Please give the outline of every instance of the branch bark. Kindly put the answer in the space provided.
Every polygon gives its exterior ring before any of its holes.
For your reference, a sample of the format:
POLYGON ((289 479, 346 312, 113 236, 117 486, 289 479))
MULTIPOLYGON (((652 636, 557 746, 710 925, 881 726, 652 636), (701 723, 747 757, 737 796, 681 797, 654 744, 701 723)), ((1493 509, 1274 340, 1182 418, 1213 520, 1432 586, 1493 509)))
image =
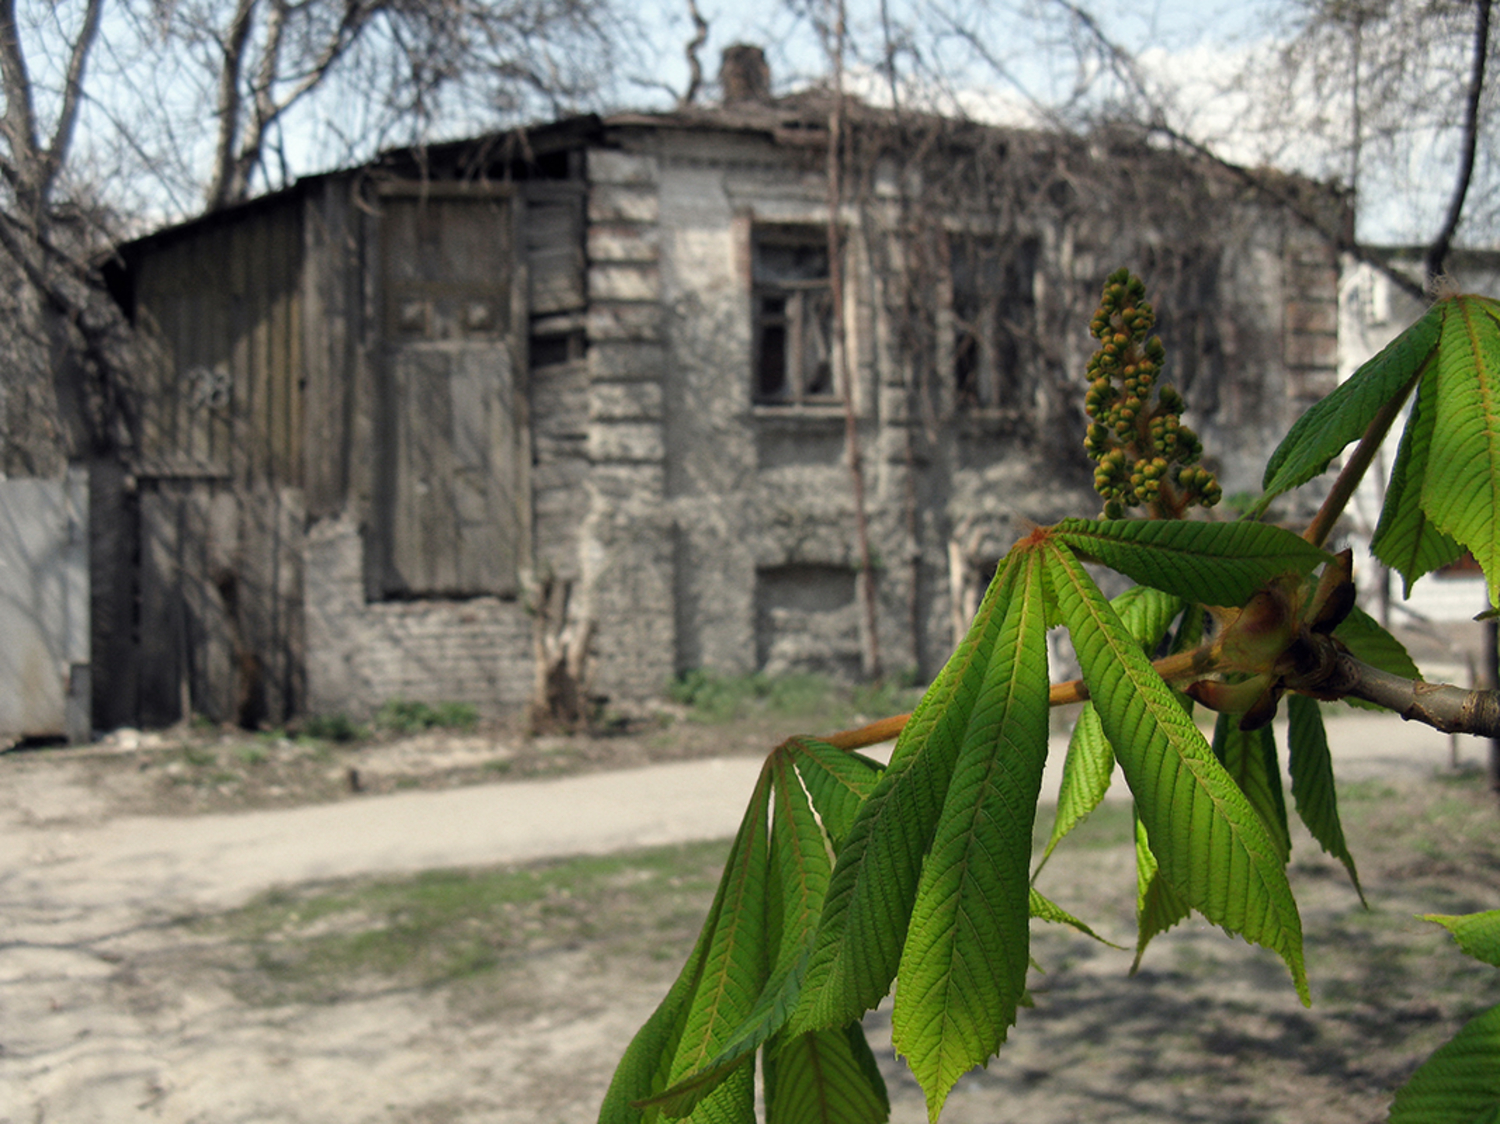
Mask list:
POLYGON ((103 0, 89 0, 79 32, 73 43, 63 89, 63 100, 55 127, 45 155, 45 173, 44 194, 49 195, 57 175, 65 163, 70 152, 83 92, 83 80, 88 58, 97 39, 103 0))
POLYGON ((14 0, 0 2, 0 84, 6 103, 0 126, 10 151, 4 174, 16 194, 18 208, 34 228, 40 231, 56 179, 70 152, 83 91, 83 79, 89 57, 98 38, 102 0, 88 0, 81 23, 71 43, 57 120, 44 146, 36 117, 33 82, 20 40, 14 0))
POLYGON ((1342 697, 1352 697, 1388 708, 1408 720, 1418 721, 1447 733, 1464 733, 1492 738, 1500 736, 1500 692, 1492 689, 1469 689, 1408 679, 1373 667, 1345 652, 1338 655, 1332 672, 1324 682, 1327 688, 1342 697))
POLYGON ((34 189, 31 180, 39 154, 39 150, 30 74, 20 42, 14 0, 3 0, 0 4, 0 82, 3 86, 6 106, 0 125, 9 148, 16 178, 17 196, 34 189))
POLYGON ((346 0, 338 23, 290 89, 278 98, 275 87, 293 76, 283 74, 283 47, 290 10, 285 0, 272 0, 266 22, 265 40, 248 90, 241 88, 259 0, 240 0, 224 42, 224 57, 219 84, 219 126, 213 175, 206 193, 206 209, 214 210, 248 197, 251 180, 262 159, 268 131, 295 104, 319 87, 366 27, 369 10, 362 0, 346 0), (250 115, 242 130, 247 104, 250 115))
POLYGON ((216 110, 218 123, 218 132, 213 173, 207 194, 207 209, 212 210, 225 205, 233 176, 242 102, 239 86, 252 24, 256 0, 239 0, 223 44, 223 61, 220 69, 216 110))
MULTIPOLYGON (((1354 698, 1387 708, 1409 721, 1419 721, 1445 733, 1462 733, 1491 738, 1500 737, 1500 690, 1464 688, 1402 677, 1364 663, 1346 651, 1337 650, 1322 668, 1316 681, 1298 685, 1319 699, 1354 698)), ((911 715, 902 713, 866 726, 836 733, 822 739, 837 748, 850 751, 875 745, 899 736, 911 715)), ((1158 660, 1152 665, 1169 681, 1203 674, 1204 668, 1193 652, 1158 660)), ((1087 701, 1089 694, 1081 679, 1050 685, 1048 705, 1057 706, 1087 701)))

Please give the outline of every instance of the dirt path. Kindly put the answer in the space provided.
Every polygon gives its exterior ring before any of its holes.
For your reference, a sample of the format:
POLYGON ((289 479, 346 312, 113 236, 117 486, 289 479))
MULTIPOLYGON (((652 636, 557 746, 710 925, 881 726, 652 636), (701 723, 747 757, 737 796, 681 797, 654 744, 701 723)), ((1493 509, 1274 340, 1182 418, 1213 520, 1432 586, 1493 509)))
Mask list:
MULTIPOLYGON (((511 862, 727 836, 736 825, 759 764, 753 757, 714 758, 564 778, 362 797, 310 807, 176 817, 111 814, 116 803, 76 762, 51 765, 32 754, 28 760, 0 757, 0 1107, 0 1124, 145 1120, 223 1124, 243 1122, 590 1121, 620 1048, 658 999, 698 918, 678 918, 663 939, 664 954, 619 961, 588 942, 541 948, 522 957, 478 1008, 456 1010, 454 994, 405 988, 359 993, 338 1002, 249 1007, 237 997, 232 971, 204 951, 211 940, 176 923, 180 916, 234 907, 267 888, 362 875, 511 862)), ((1398 720, 1351 714, 1329 724, 1340 780, 1412 781, 1448 765, 1448 739, 1398 720)), ((985 1077, 961 1086, 948 1119, 986 1119, 985 1077)), ((1119 956, 1065 951, 1064 957, 1120 977, 1119 956)), ((899 1120, 920 1118, 894 1067, 899 1120)), ((1201 1119, 1156 1111, 1136 1115, 1089 1112, 1098 1119, 1201 1119)), ((1046 1059, 1022 1048, 996 1064, 1040 1066, 1046 1059)), ((1064 1001, 1080 977, 1066 973, 1045 985, 1064 1001)), ((1071 876, 1075 885, 1101 879, 1093 868, 1071 876)), ((1361 1119, 1365 1116, 1293 1116, 1285 1119, 1361 1119)), ((1350 896, 1342 886, 1332 893, 1343 910, 1350 896)), ((1096 1000, 1076 1018, 1097 1018, 1096 1000)), ((1481 745, 1464 747, 1477 762, 1481 745)))

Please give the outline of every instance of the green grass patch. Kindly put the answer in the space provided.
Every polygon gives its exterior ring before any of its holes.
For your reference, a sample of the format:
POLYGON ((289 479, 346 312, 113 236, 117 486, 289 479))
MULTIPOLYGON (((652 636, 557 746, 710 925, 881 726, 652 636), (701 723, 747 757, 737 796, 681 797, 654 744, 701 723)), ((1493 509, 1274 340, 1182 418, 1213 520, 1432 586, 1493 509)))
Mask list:
POLYGON ((308 716, 301 724, 301 735, 308 738, 341 743, 363 740, 369 736, 368 728, 356 723, 346 715, 341 714, 308 716))
POLYGON ((844 684, 817 674, 723 676, 702 669, 685 673, 667 687, 669 696, 689 708, 689 720, 713 724, 741 721, 757 715, 786 719, 817 719, 818 729, 832 729, 910 711, 922 695, 907 676, 861 684, 844 684))
POLYGON ((469 730, 478 724, 479 716, 477 708, 472 704, 453 701, 444 701, 434 704, 393 698, 381 706, 374 723, 381 729, 400 734, 410 734, 432 729, 469 730))
POLYGON ((251 767, 261 765, 268 760, 269 754, 265 747, 258 744, 248 744, 239 746, 234 749, 234 755, 242 764, 251 767))
POLYGON ((645 955, 678 942, 662 940, 667 933, 689 942, 707 907, 729 846, 717 841, 600 857, 584 857, 517 868, 426 872, 412 877, 353 881, 326 887, 267 893, 241 909, 188 923, 196 932, 225 939, 235 954, 230 986, 243 1000, 268 1006, 292 1002, 327 1002, 389 988, 429 988, 473 978, 511 961, 563 947, 600 942, 628 955, 645 955))

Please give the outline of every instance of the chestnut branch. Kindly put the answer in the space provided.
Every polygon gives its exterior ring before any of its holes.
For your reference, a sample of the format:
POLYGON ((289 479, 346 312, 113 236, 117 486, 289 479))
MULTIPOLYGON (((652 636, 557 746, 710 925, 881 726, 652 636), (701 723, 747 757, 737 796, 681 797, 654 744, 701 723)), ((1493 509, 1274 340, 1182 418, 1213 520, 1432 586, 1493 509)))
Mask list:
MULTIPOLYGON (((1398 676, 1360 661, 1331 638, 1313 634, 1313 642, 1326 646, 1314 661, 1317 670, 1306 676, 1284 678, 1283 687, 1327 701, 1353 698, 1379 705, 1410 721, 1418 721, 1445 733, 1464 733, 1482 737, 1500 738, 1500 691, 1466 688, 1398 676)), ((902 714, 883 719, 870 725, 833 734, 824 740, 840 749, 851 751, 875 745, 899 736, 911 714, 902 714)), ((1183 683, 1202 676, 1207 668, 1202 649, 1157 660, 1152 666, 1169 682, 1183 683)), ((1089 697, 1086 685, 1079 679, 1051 685, 1048 698, 1052 707, 1085 701, 1089 697)))

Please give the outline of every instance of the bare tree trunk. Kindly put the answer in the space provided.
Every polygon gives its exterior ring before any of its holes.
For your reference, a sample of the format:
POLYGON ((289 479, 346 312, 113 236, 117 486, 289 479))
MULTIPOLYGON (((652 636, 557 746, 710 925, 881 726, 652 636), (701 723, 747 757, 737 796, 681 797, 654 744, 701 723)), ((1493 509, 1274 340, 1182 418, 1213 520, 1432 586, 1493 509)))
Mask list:
POLYGON ((239 87, 245 54, 252 26, 256 0, 239 0, 224 43, 216 110, 218 129, 213 175, 207 193, 206 205, 209 210, 217 209, 230 201, 236 162, 236 148, 240 130, 239 123, 243 107, 239 87))
POLYGON ((589 690, 589 651, 594 631, 594 620, 577 618, 573 612, 572 583, 549 574, 538 582, 535 590, 534 629, 535 683, 527 723, 533 733, 554 732, 575 732, 588 726, 594 715, 589 690))

